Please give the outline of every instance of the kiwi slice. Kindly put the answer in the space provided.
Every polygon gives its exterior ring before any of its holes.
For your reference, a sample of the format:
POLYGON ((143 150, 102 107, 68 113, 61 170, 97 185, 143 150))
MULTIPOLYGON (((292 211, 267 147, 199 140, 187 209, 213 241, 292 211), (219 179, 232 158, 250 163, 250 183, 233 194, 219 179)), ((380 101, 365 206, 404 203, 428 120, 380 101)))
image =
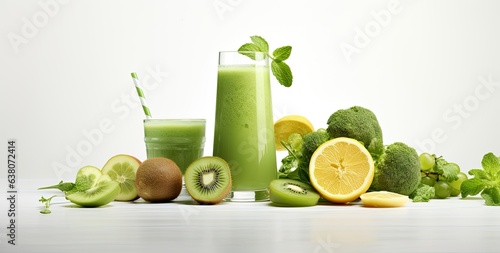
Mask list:
POLYGON ((105 205, 113 201, 120 192, 120 188, 119 183, 114 181, 107 175, 102 175, 98 180, 96 184, 90 188, 86 190, 82 191, 77 191, 66 195, 66 199, 67 199, 76 204, 80 205, 84 207, 96 207, 105 205))
POLYGON ((294 207, 313 206, 317 204, 320 196, 313 187, 302 182, 296 180, 288 179, 274 179, 270 184, 270 199, 273 204, 280 206, 290 206, 294 207))
POLYGON ((222 201, 230 192, 232 185, 231 175, 229 166, 225 160, 219 157, 207 156, 199 158, 190 164, 186 170, 184 177, 186 189, 191 197, 200 204, 216 204, 222 201))
POLYGON ((120 154, 112 157, 108 160, 101 170, 104 175, 109 175, 112 180, 118 182, 121 190, 115 200, 120 201, 130 201, 134 200, 138 198, 138 196, 135 183, 137 170, 141 163, 138 159, 132 156, 124 154, 120 154))

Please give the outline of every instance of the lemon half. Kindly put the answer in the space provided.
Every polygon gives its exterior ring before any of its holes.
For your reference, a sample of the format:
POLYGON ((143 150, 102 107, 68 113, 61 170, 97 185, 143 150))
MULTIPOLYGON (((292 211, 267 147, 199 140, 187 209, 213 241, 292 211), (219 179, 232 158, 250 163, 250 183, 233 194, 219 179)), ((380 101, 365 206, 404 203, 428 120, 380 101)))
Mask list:
POLYGON ((294 133, 302 134, 300 135, 304 136, 306 134, 314 131, 314 128, 312 124, 308 119, 303 116, 297 115, 288 115, 281 118, 274 123, 274 130, 275 138, 276 150, 280 151, 285 150, 280 141, 287 142, 290 135, 294 133))

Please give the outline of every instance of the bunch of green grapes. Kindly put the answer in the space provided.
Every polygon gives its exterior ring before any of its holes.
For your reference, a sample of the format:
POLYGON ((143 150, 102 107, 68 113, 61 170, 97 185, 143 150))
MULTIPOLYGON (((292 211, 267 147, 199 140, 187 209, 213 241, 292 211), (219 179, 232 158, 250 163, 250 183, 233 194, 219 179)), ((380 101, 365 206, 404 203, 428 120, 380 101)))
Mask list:
POLYGON ((422 175, 421 183, 434 187, 435 191, 435 198, 444 199, 453 196, 458 196, 460 192, 461 183, 467 179, 467 175, 463 172, 460 171, 460 167, 455 163, 449 162, 442 157, 438 157, 434 154, 422 153, 419 157, 422 175))

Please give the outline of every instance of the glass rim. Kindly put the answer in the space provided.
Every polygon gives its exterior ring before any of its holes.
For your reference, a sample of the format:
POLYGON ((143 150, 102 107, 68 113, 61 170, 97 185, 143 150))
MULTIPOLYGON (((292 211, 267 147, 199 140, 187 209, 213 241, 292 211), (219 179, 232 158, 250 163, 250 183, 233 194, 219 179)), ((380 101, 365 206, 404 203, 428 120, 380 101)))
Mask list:
POLYGON ((230 50, 226 50, 224 51, 219 51, 219 53, 254 53, 267 54, 266 52, 256 51, 240 51, 230 50))
POLYGON ((151 118, 149 119, 144 119, 143 121, 144 123, 149 122, 155 122, 153 121, 160 122, 164 121, 169 122, 206 122, 206 119, 198 118, 151 118))

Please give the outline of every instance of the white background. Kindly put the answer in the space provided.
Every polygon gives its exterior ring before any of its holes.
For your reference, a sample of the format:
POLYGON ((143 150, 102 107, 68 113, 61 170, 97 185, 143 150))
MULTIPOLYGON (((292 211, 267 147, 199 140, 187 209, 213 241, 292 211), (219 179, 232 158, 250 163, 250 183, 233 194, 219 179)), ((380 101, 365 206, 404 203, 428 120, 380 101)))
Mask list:
POLYGON ((154 117, 194 117, 207 119, 207 138, 205 155, 211 155, 212 149, 218 51, 235 50, 253 35, 262 35, 273 49, 285 45, 293 46, 291 58, 287 61, 295 75, 292 88, 283 88, 273 79, 273 107, 275 119, 288 114, 300 114, 309 118, 316 128, 326 127, 326 121, 332 112, 358 104, 375 111, 383 130, 385 144, 402 141, 422 152, 433 152, 459 164, 464 171, 479 166, 483 155, 488 152, 500 153, 500 130, 498 116, 500 101, 500 14, 500 1, 294 1, 236 0, 156 1, 63 1, 49 0, 27 1, 2 0, 0 4, 0 139, 4 144, 0 145, 0 164, 6 164, 7 140, 14 137, 18 143, 18 178, 48 178, 72 180, 78 168, 85 165, 101 166, 113 155, 124 152, 145 160, 142 123, 144 116, 137 99, 130 73, 137 72, 142 81, 147 81, 145 92, 154 117))

